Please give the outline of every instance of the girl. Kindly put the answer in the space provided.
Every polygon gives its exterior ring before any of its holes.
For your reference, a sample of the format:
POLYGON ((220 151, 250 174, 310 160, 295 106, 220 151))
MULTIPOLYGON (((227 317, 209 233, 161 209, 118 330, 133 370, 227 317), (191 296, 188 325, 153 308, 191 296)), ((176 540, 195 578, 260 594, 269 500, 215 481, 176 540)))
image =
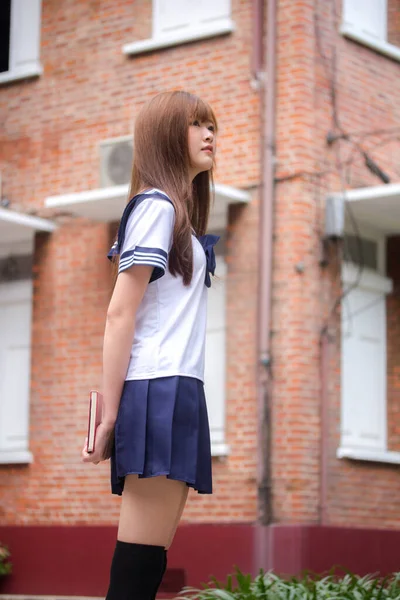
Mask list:
POLYGON ((167 554, 182 514, 190 486, 200 493, 212 494, 211 460, 209 428, 203 386, 207 288, 215 268, 214 245, 219 238, 205 234, 210 208, 210 186, 216 151, 216 119, 210 107, 202 99, 185 92, 178 91, 156 95, 140 112, 135 126, 131 200, 123 213, 116 241, 109 254, 109 258, 119 257, 118 276, 107 313, 103 352, 103 418, 96 432, 96 449, 89 455, 85 446, 82 452, 83 461, 97 464, 106 457, 108 441, 115 435, 111 459, 111 493, 122 495, 117 541, 113 558, 107 600, 147 600, 154 599, 167 565, 167 554))

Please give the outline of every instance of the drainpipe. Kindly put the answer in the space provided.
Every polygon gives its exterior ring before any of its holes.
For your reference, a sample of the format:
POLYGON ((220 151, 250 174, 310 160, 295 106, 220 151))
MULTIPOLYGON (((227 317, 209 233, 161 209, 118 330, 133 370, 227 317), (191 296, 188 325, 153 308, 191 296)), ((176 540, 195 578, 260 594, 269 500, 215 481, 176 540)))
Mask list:
POLYGON ((252 65, 252 74, 254 79, 257 84, 262 80, 262 72, 264 60, 263 53, 263 43, 264 21, 264 17, 265 13, 264 8, 264 0, 253 0, 252 12, 253 26, 253 32, 252 65))
POLYGON ((328 325, 321 331, 320 346, 320 372, 321 400, 320 419, 321 421, 320 450, 320 512, 319 519, 320 525, 327 525, 327 498, 328 476, 328 438, 329 434, 328 425, 328 402, 329 398, 328 383, 328 377, 330 356, 329 347, 329 338, 328 325))
MULTIPOLYGON (((272 522, 271 457, 271 364, 270 343, 271 321, 272 269, 273 235, 274 184, 275 160, 275 104, 276 86, 275 82, 276 72, 276 24, 277 0, 268 0, 267 7, 266 51, 264 64, 266 72, 261 82, 260 92, 263 120, 262 157, 259 233, 259 280, 258 337, 257 391, 258 401, 258 480, 259 520, 263 526, 272 522)), ((254 12, 258 14, 257 34, 259 43, 263 35, 264 13, 262 0, 254 0, 254 12)))

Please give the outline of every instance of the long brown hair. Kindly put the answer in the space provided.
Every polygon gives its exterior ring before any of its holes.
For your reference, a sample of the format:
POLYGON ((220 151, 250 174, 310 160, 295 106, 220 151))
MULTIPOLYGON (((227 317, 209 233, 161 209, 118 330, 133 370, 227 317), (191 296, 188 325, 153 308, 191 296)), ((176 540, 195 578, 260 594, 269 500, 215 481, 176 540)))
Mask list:
POLYGON ((169 256, 169 269, 173 275, 182 274, 184 284, 188 285, 192 279, 193 261, 191 232, 192 228, 197 235, 203 235, 206 231, 209 216, 211 199, 210 186, 213 182, 212 170, 201 172, 190 183, 189 178, 190 158, 188 140, 188 129, 191 122, 196 119, 202 122, 211 121, 217 129, 216 117, 209 105, 198 97, 182 90, 158 94, 142 108, 135 123, 134 142, 134 154, 130 192, 130 198, 146 188, 157 188, 165 192, 171 200, 175 209, 175 222, 172 247, 169 256))

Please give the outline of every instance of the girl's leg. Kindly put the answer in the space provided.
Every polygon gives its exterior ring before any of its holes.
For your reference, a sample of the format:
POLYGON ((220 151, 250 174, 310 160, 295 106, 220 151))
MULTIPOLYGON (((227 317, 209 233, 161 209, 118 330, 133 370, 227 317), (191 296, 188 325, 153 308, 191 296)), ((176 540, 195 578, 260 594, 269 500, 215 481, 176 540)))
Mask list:
POLYGON ((177 528, 187 497, 187 484, 162 477, 146 478, 139 479, 137 475, 128 475, 125 480, 118 531, 118 538, 111 568, 110 585, 106 600, 150 600, 154 599, 166 567, 166 550, 169 546, 177 528))
POLYGON ((156 545, 168 548, 171 542, 184 508, 187 496, 187 487, 186 483, 166 478, 165 476, 139 479, 137 475, 128 475, 125 479, 124 491, 122 497, 118 534, 118 540, 126 542, 156 545))
POLYGON ((166 546, 166 550, 168 550, 172 543, 177 529, 183 513, 186 504, 189 488, 185 483, 185 487, 183 490, 181 498, 181 502, 178 508, 175 521, 172 526, 168 542, 166 546))

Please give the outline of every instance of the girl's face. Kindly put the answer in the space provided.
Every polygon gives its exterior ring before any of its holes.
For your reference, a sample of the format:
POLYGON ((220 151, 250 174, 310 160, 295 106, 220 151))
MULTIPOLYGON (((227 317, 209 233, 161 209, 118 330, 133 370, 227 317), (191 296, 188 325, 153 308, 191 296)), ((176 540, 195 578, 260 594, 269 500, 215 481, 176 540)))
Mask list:
POLYGON ((200 172, 209 170, 213 167, 216 150, 216 141, 215 126, 211 121, 203 122, 195 120, 189 125, 188 139, 190 162, 189 172, 192 181, 200 172))

